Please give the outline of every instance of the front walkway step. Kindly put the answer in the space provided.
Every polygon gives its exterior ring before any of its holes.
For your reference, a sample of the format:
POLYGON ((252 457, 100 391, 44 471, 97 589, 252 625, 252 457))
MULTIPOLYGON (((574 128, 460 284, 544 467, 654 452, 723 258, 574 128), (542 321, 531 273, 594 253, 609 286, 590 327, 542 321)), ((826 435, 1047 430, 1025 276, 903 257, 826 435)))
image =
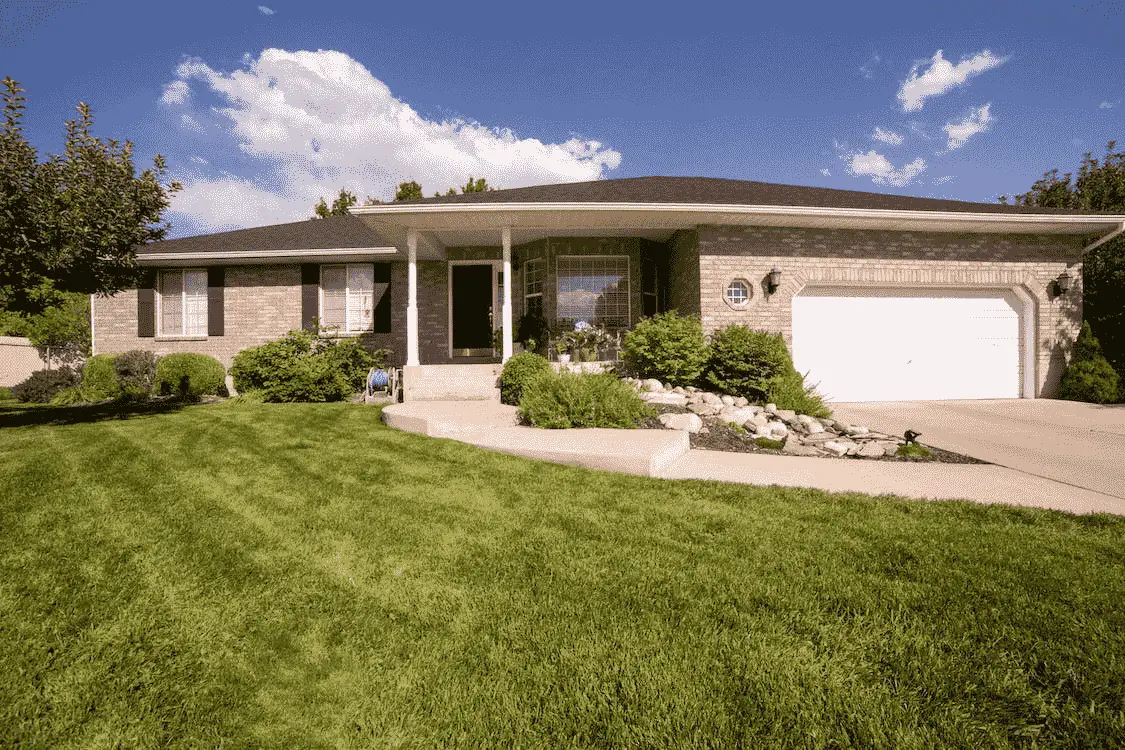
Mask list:
POLYGON ((452 364, 403 366, 403 401, 441 401, 468 400, 499 401, 498 381, 502 365, 491 364, 452 364))
POLYGON ((547 430, 517 425, 516 406, 458 401, 451 402, 415 401, 383 407, 382 418, 390 427, 435 437, 446 437, 504 453, 565 464, 656 477, 691 448, 687 432, 648 429, 626 430, 591 428, 559 430, 547 430))

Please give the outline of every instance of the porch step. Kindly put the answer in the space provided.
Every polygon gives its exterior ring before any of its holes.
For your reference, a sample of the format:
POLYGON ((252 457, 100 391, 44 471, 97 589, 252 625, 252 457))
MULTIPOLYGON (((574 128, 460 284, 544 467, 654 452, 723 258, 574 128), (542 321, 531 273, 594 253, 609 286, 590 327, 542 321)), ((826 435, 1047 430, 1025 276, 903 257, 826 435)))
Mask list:
POLYGON ((451 401, 462 400, 499 401, 500 395, 498 381, 502 365, 491 364, 452 364, 407 366, 403 367, 403 401, 451 401))

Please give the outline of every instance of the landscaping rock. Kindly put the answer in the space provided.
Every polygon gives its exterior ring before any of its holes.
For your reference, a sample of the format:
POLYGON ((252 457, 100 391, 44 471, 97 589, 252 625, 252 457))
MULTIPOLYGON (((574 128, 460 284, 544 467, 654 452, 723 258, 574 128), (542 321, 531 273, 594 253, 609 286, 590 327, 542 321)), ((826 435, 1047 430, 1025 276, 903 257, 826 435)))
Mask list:
POLYGON ((696 393, 700 391, 701 390, 697 387, 693 386, 688 386, 687 385, 686 390, 691 393, 696 393))
POLYGON ((785 439, 789 434, 789 429, 783 422, 777 421, 775 422, 770 422, 767 428, 773 438, 778 440, 785 439))
POLYGON ((703 402, 721 408, 724 404, 721 398, 715 394, 711 393, 704 393, 702 397, 703 402))
POLYGON ((885 456, 892 457, 897 455, 899 444, 895 443, 888 442, 886 443, 877 443, 883 447, 885 456))
POLYGON ((795 411, 786 409, 776 410, 776 415, 782 420, 787 423, 790 423, 796 420, 797 415, 795 411))
POLYGON ((833 440, 838 440, 837 436, 833 433, 828 431, 821 431, 823 432, 813 434, 805 435, 801 437, 802 442, 813 444, 818 444, 833 440))
POLYGON ((794 436, 790 436, 785 442, 782 451, 787 454, 798 456, 816 456, 820 455, 820 451, 816 448, 810 445, 806 445, 798 441, 794 436))
POLYGON ((674 393, 686 395, 687 391, 681 386, 677 386, 672 389, 674 393))
POLYGON ((771 403, 767 403, 764 408, 764 411, 770 414, 774 414, 777 412, 777 408, 776 404, 771 403))
POLYGON ((866 435, 869 433, 869 429, 865 426, 857 425, 847 425, 844 429, 845 434, 852 436, 866 435))
POLYGON ((703 427, 702 419, 698 415, 690 413, 681 413, 677 414, 664 414, 660 415, 659 420, 667 429, 686 431, 690 433, 698 433, 703 427))
POLYGON ((733 406, 735 403, 735 398, 731 396, 727 395, 723 395, 719 398, 723 404, 727 406, 733 406))
POLYGON ((735 399, 735 406, 740 407, 745 407, 749 405, 748 399, 744 397, 739 397, 735 399))
POLYGON ((717 407, 707 403, 692 403, 688 405, 690 411, 697 415, 704 416, 712 416, 719 413, 720 409, 717 407))
POLYGON ((640 395, 641 399, 651 404, 659 404, 681 406, 687 406, 687 400, 685 396, 681 394, 660 392, 645 392, 640 395))
POLYGON ((659 392, 665 390, 663 385, 658 379, 648 379, 643 382, 644 389, 650 392, 659 392))
POLYGON ((734 407, 729 407, 721 410, 719 416, 722 420, 740 425, 744 425, 754 417, 754 413, 748 408, 744 407, 740 408, 734 407))
POLYGON ((764 413, 758 412, 748 421, 757 429, 764 428, 769 425, 770 421, 769 417, 764 413))
POLYGON ((814 420, 804 423, 805 429, 809 435, 825 434, 825 428, 817 421, 814 420))
POLYGON ((883 457, 885 454, 884 448, 878 443, 870 442, 864 444, 856 451, 856 455, 869 458, 876 458, 883 457))
POLYGON ((848 453, 848 447, 842 443, 834 440, 825 441, 820 448, 837 457, 842 457, 848 453))

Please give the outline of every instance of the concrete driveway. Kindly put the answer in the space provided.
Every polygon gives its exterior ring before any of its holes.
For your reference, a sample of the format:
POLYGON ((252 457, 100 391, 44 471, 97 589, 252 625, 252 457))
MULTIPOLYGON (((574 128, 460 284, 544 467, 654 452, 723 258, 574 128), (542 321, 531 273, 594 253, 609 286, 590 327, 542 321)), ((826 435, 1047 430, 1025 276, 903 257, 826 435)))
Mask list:
POLYGON ((964 454, 1029 474, 1112 496, 1125 500, 1125 405, 1104 406, 1046 399, 1013 400, 881 402, 832 404, 835 418, 845 422, 865 425, 876 430, 899 435, 909 428, 922 433, 920 442, 964 454))

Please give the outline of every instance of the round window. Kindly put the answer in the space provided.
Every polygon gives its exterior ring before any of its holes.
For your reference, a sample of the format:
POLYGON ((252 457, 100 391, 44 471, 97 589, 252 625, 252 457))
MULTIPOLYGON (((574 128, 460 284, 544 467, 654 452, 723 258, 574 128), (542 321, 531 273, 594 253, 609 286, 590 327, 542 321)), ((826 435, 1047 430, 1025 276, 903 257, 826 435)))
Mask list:
POLYGON ((745 305, 749 302, 750 296, 750 289, 749 285, 745 280, 739 279, 735 279, 728 284, 725 290, 725 299, 730 306, 740 307, 745 305))

